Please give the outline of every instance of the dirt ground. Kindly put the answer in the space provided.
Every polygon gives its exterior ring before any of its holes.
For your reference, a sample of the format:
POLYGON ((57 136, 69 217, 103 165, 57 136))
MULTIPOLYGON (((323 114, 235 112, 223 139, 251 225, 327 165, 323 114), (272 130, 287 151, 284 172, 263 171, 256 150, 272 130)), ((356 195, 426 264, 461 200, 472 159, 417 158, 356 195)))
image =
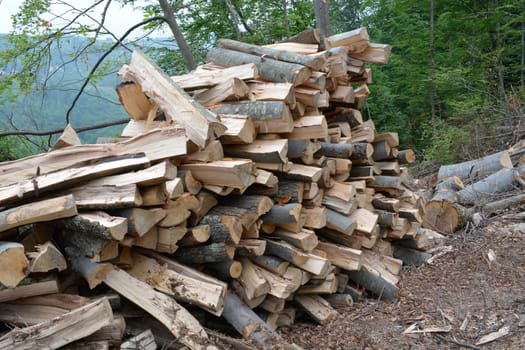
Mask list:
POLYGON ((476 228, 469 227, 449 237, 445 243, 450 249, 444 254, 435 258, 432 264, 426 264, 420 267, 406 267, 403 272, 400 296, 396 301, 380 301, 370 298, 354 304, 351 308, 340 310, 340 316, 326 325, 316 325, 305 317, 297 320, 294 326, 280 330, 281 335, 287 340, 307 349, 485 349, 525 349, 525 214, 519 212, 487 220, 476 228), (485 344, 479 343, 490 338, 497 338, 485 344))

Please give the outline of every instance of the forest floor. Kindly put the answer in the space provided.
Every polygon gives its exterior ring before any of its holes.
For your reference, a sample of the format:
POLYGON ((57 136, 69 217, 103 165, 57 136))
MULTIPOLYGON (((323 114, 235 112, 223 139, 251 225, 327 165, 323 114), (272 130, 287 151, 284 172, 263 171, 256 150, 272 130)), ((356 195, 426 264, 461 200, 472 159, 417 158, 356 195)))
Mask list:
POLYGON ((292 327, 283 328, 279 331, 285 339, 302 347, 306 350, 353 349, 525 349, 525 214, 521 212, 493 218, 477 227, 463 230, 447 238, 443 255, 435 257, 432 263, 418 267, 406 267, 403 271, 398 300, 392 301, 380 301, 371 297, 357 303, 347 309, 340 309, 340 316, 325 325, 316 325, 306 317, 297 319, 292 327), (495 339, 482 345, 481 341, 490 337, 495 339), (495 260, 488 258, 491 254, 495 260))

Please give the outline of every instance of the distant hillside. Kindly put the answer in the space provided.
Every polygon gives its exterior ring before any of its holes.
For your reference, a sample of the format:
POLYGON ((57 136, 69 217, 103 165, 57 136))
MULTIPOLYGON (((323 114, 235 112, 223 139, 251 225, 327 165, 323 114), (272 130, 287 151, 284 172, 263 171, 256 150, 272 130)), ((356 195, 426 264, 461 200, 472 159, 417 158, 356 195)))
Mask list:
MULTIPOLYGON (((27 96, 20 96, 15 102, 4 104, 0 110, 0 126, 5 129, 12 129, 9 120, 19 129, 48 130, 63 127, 66 113, 82 83, 92 67, 102 54, 104 48, 109 47, 113 42, 106 40, 97 42, 88 52, 82 54, 75 62, 63 65, 64 61, 71 60, 72 55, 87 42, 87 38, 77 37, 71 37, 61 41, 60 49, 53 50, 48 72, 51 73, 44 90, 36 91, 27 96)), ((130 52, 120 47, 107 58, 108 65, 103 68, 113 67, 108 75, 95 80, 87 88, 77 103, 71 117, 71 122, 74 127, 86 126, 118 119, 126 117, 126 113, 119 103, 115 88, 120 81, 116 74, 117 69, 130 58, 130 52)), ((118 135, 122 129, 122 125, 109 128, 87 132, 79 134, 84 142, 94 142, 98 136, 109 136, 118 135)), ((7 67, 0 64, 0 78, 16 71, 16 66, 7 67)), ((0 50, 6 46, 5 37, 0 36, 0 50)), ((40 80, 45 78, 43 73, 40 80)))

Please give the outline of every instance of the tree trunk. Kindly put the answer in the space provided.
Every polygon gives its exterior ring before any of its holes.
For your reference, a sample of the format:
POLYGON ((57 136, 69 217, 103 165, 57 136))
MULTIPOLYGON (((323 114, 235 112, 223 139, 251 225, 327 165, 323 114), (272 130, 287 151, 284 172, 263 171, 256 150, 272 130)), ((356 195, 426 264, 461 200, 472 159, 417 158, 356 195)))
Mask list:
POLYGON ((184 59, 186 67, 190 71, 196 68, 196 64, 193 56, 189 47, 179 26, 175 17, 173 9, 167 0, 158 0, 164 14, 164 17, 174 36, 178 46, 184 59))
POLYGON ((319 49, 320 51, 325 49, 325 40, 330 34, 329 9, 329 0, 313 0, 315 14, 317 25, 319 29, 319 49))

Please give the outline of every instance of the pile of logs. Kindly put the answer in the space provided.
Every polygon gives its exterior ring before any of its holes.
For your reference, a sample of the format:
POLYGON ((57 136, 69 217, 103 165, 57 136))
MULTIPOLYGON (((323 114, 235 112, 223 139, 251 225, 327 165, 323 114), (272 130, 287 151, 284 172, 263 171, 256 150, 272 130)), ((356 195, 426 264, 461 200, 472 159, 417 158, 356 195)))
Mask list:
POLYGON ((212 349, 205 327, 213 327, 220 316, 260 348, 293 348, 281 340, 275 329, 292 324, 298 310, 323 325, 337 314, 336 308, 348 307, 366 291, 387 299, 396 297, 403 262, 420 264, 431 255, 425 252, 439 240, 441 235, 423 227, 423 201, 403 165, 415 161, 413 150, 400 150, 397 133, 377 133, 371 119, 364 121, 359 109, 366 102, 372 77, 364 62, 387 64, 391 46, 370 43, 366 27, 326 38, 326 51, 319 52, 316 31, 308 31, 290 41, 262 47, 223 39, 208 53, 208 63, 183 76, 170 77, 138 50, 119 73, 124 82, 116 89, 122 104, 131 117, 120 138, 106 138, 93 145, 81 145, 73 129, 67 127, 51 152, 0 164, 0 262, 0 316, 3 323, 18 326, 0 337, 2 349, 57 348, 72 343, 70 349, 119 347, 125 349, 169 348, 181 343, 191 349, 212 349))
POLYGON ((482 158, 455 164, 440 167, 437 177, 437 183, 431 191, 426 192, 427 199, 424 210, 424 226, 446 233, 452 233, 465 224, 470 221, 478 223, 491 214, 512 207, 518 206, 525 203, 525 195, 523 191, 525 184, 525 143, 522 141, 509 149, 488 155, 482 158))

